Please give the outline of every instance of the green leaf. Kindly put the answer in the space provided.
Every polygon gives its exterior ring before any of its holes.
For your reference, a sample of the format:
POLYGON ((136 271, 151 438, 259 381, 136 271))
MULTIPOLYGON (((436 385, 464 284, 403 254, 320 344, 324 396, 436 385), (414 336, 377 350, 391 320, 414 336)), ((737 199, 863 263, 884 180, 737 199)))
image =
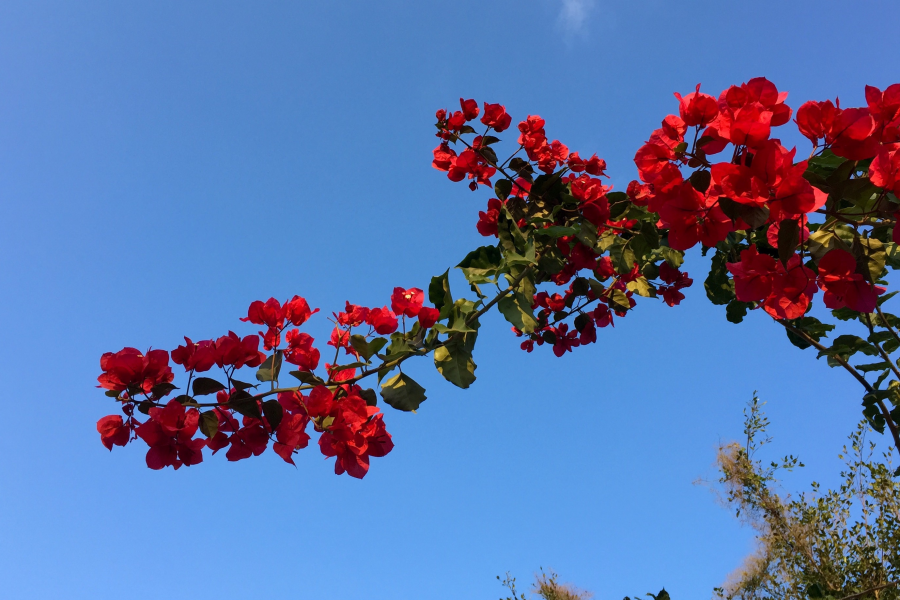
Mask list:
POLYGON ((538 324, 532 310, 533 296, 530 298, 520 292, 514 292, 502 298, 498 303, 498 308, 508 322, 524 333, 529 334, 533 333, 538 324))
POLYGON ((438 310, 442 310, 444 306, 448 306, 453 304, 449 283, 449 269, 443 275, 432 277, 428 292, 429 300, 438 310))
POLYGON ((544 236, 556 239, 561 237, 572 236, 576 235, 576 229, 571 227, 557 226, 552 226, 550 227, 536 230, 535 233, 540 236, 544 236))
POLYGON ((764 206, 758 206, 743 204, 726 197, 720 197, 718 203, 723 212, 733 221, 742 220, 752 229, 759 227, 767 222, 769 215, 769 209, 764 206))
POLYGON ((425 395, 425 389, 404 373, 400 373, 381 385, 381 391, 382 397, 386 403, 396 409, 404 411, 413 411, 419 408, 420 404, 428 398, 425 395))
POLYGON ((731 300, 726 307, 726 317, 728 321, 735 324, 740 323, 747 314, 750 305, 751 304, 735 300, 731 300))
POLYGON ((704 194, 709 187, 711 182, 711 175, 710 171, 704 170, 696 171, 688 178, 694 189, 704 194))
POLYGON ((882 371, 880 370, 890 369, 891 364, 885 361, 880 362, 857 365, 853 366, 858 370, 863 372, 882 371))
POLYGON ((496 182, 494 186, 495 193, 500 200, 505 200, 509 195, 512 189, 512 182, 507 179, 501 179, 496 182))
POLYGON ((278 378, 282 364, 283 351, 278 350, 270 356, 260 365, 255 377, 261 382, 272 381, 276 381, 278 378))
POLYGON ((491 281, 491 277, 496 275, 503 259, 502 255, 499 248, 495 246, 482 246, 468 254, 456 267, 461 269, 466 279, 470 283, 483 283, 491 281))
POLYGON ((203 413, 200 415, 199 428, 201 432, 208 438, 214 438, 218 430, 218 418, 216 411, 212 410, 203 413))
POLYGON ((675 250, 667 246, 660 246, 657 252, 671 267, 678 268, 684 263, 684 251, 675 250))
POLYGON ((454 340, 435 350, 434 355, 434 360, 436 368, 448 381, 461 388, 468 388, 476 379, 475 373, 476 366, 472 358, 471 352, 464 343, 454 340))
POLYGON ((318 385, 325 384, 323 380, 311 372, 307 371, 291 371, 288 373, 303 383, 309 385, 318 385))
POLYGON ((361 357, 367 361, 381 350, 387 343, 387 338, 375 338, 368 342, 364 336, 355 334, 350 337, 350 342, 354 349, 358 352, 361 357))
POLYGON ((205 377, 199 377, 193 381, 193 395, 197 396, 200 395, 209 395, 226 389, 226 386, 219 382, 213 379, 205 377))
POLYGON ((640 277, 626 284, 627 289, 643 297, 657 297, 656 288, 648 282, 645 277, 640 277))
POLYGON ((777 247, 779 258, 783 265, 787 265, 788 260, 792 257, 800 242, 799 233, 799 225, 798 221, 791 219, 785 219, 780 222, 777 241, 777 247))
POLYGON ((713 257, 709 274, 704 283, 704 287, 707 295, 711 302, 716 305, 724 305, 730 303, 735 299, 734 286, 733 280, 729 277, 729 273, 726 265, 728 256, 723 252, 717 252, 713 257))
POLYGON ((885 266, 887 257, 883 243, 877 239, 865 238, 855 238, 852 249, 857 258, 859 269, 863 274, 868 273, 869 281, 877 281, 881 276, 885 266))
POLYGON ((630 310, 630 305, 628 297, 622 290, 615 288, 609 293, 608 300, 611 309, 621 311, 619 312, 630 310))
POLYGON ((631 271, 636 261, 634 253, 628 246, 628 243, 620 237, 616 237, 615 241, 609 249, 609 253, 616 271, 621 274, 626 274, 631 271))
POLYGON ((254 418, 259 418, 262 416, 259 409, 258 401, 255 397, 244 391, 237 391, 231 396, 227 405, 228 407, 242 415, 254 418))
POLYGON ((576 232, 576 237, 581 243, 589 248, 593 248, 597 245, 598 236, 597 228, 590 222, 586 220, 582 222, 580 229, 576 232))
POLYGON ((367 406, 377 406, 377 395, 374 389, 368 388, 360 391, 359 394, 366 402, 367 406))
POLYGON ((827 356, 829 365, 833 367, 841 364, 832 358, 836 355, 841 357, 846 361, 851 356, 859 352, 867 355, 874 356, 878 356, 878 351, 873 345, 859 337, 854 335, 841 335, 834 339, 832 346, 824 350, 819 352, 817 357, 827 356))
POLYGON ((258 387, 258 384, 253 385, 253 384, 246 383, 232 378, 231 383, 232 387, 238 390, 245 390, 250 388, 254 388, 258 387))
POLYGON ((172 391, 178 388, 171 383, 161 383, 154 386, 151 391, 152 395, 156 398, 161 398, 167 395, 172 391))
POLYGON ((807 243, 807 247, 809 252, 816 260, 820 260, 825 254, 837 245, 837 241, 834 232, 825 230, 819 230, 810 234, 807 243))
POLYGON ((273 399, 263 402, 262 407, 263 414, 268 422, 270 428, 273 432, 277 429, 281 422, 284 414, 283 409, 279 402, 273 399))

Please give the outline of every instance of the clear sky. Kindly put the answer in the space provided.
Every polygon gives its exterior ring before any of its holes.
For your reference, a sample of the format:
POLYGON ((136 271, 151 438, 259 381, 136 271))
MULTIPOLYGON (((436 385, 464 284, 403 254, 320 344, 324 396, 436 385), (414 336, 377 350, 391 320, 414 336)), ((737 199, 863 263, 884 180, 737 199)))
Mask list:
MULTIPOLYGON (((691 2, 580 0, 416 2, 58 2, 6 0, 0 4, 0 309, 0 380, 5 423, 0 440, 0 596, 7 598, 185 598, 474 599, 500 596, 495 576, 509 570, 525 580, 542 565, 607 599, 668 588, 676 600, 706 597, 751 549, 751 536, 696 478, 710 478, 717 444, 740 437, 742 407, 756 388, 767 402, 778 454, 799 453, 809 465, 790 481, 835 481, 838 449, 859 415, 860 392, 850 378, 789 345, 782 331, 762 314, 734 327, 703 295, 704 259, 692 254, 686 268, 696 281, 683 305, 672 310, 650 299, 593 345, 557 360, 547 351, 524 354, 497 315, 487 319, 476 353, 479 381, 465 392, 443 381, 428 361, 409 368, 430 396, 417 415, 386 410, 396 448, 361 481, 337 475, 312 446, 293 468, 272 453, 231 465, 220 454, 189 470, 150 472, 139 445, 105 451, 94 424, 114 407, 95 387, 100 354, 127 346, 173 349, 185 334, 196 339, 256 330, 239 322, 251 300, 302 294, 327 313, 350 301, 383 306, 394 286, 420 287, 483 241, 473 226, 489 195, 469 192, 430 167, 435 108, 454 106, 460 96, 505 104, 515 120, 534 113, 547 119, 548 134, 584 154, 605 156, 619 190, 635 175, 632 155, 666 114, 678 110, 673 91, 690 92, 699 81, 710 94, 762 74, 790 93, 788 105, 838 96, 845 105, 862 105, 864 84, 882 87, 899 80, 898 2, 691 2)), ((321 336, 329 324, 318 314, 310 330, 321 336)))

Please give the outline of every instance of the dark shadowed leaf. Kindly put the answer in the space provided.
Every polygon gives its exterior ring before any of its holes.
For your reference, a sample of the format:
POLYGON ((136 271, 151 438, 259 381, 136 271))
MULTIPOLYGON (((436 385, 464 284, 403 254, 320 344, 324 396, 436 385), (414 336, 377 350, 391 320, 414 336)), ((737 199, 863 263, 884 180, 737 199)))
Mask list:
POLYGON ((404 411, 413 411, 417 409, 422 402, 426 400, 425 389, 404 373, 400 373, 395 376, 383 384, 381 389, 382 397, 386 403, 396 409, 404 411))
POLYGON ((193 385, 193 393, 195 396, 200 395, 208 395, 226 389, 226 386, 219 382, 213 379, 205 377, 201 377, 194 380, 193 385))

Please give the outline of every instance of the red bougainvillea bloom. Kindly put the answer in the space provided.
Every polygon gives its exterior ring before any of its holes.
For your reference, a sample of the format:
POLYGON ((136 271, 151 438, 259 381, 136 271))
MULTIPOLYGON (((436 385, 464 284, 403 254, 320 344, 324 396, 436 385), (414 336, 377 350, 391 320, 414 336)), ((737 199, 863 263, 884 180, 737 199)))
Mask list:
POLYGON ((315 420, 317 430, 323 431, 319 443, 322 454, 328 457, 336 457, 335 473, 340 474, 346 472, 355 478, 362 478, 367 473, 371 456, 380 457, 390 452, 393 447, 392 441, 383 424, 382 416, 377 408, 368 406, 359 395, 359 387, 351 386, 349 394, 336 401, 332 392, 323 386, 318 386, 311 391, 306 403, 309 416, 315 420))
POLYGON ((764 300, 763 308, 771 316, 777 319, 794 319, 802 317, 808 308, 812 298, 818 289, 815 280, 815 274, 803 264, 799 255, 795 254, 789 260, 786 266, 779 261, 777 263, 777 271, 772 283, 772 293, 764 300))
POLYGON ((588 174, 596 176, 606 176, 605 171, 607 167, 607 164, 605 160, 598 158, 595 153, 585 164, 585 170, 588 174))
POLYGON ((176 400, 172 400, 164 407, 154 407, 149 410, 150 419, 138 427, 136 434, 150 446, 146 456, 146 461, 149 468, 156 470, 171 466, 177 469, 183 465, 190 466, 202 462, 202 448, 207 445, 203 438, 192 439, 198 428, 199 420, 199 412, 193 408, 186 411, 183 405, 176 400))
MULTIPOLYGON (((308 447, 310 437, 305 430, 310 418, 303 412, 287 412, 286 410, 281 422, 276 430, 276 442, 273 446, 273 449, 282 459, 291 464, 295 464, 292 458, 293 451, 308 447)), ((281 394, 279 394, 279 401, 284 408, 285 402, 281 402, 281 394)))
POLYGON ((862 160, 875 157, 880 148, 879 142, 873 135, 875 131, 875 121, 867 108, 850 108, 838 110, 836 114, 830 131, 826 136, 826 142, 830 143, 832 152, 837 155, 852 160, 862 160))
POLYGON ((431 165, 435 168, 442 171, 449 171, 453 163, 457 156, 457 154, 445 141, 433 150, 434 159, 431 165))
POLYGON ((138 388, 148 395, 154 386, 163 383, 169 383, 175 378, 169 363, 169 355, 167 351, 161 350, 149 350, 145 356, 138 349, 127 347, 116 353, 106 353, 101 356, 100 367, 105 372, 98 377, 99 387, 110 390, 123 391, 132 388, 138 388))
POLYGON ((478 103, 473 99, 464 100, 463 98, 460 98, 460 103, 462 110, 464 116, 467 121, 475 119, 479 114, 479 110, 478 103))
POLYGON ((300 371, 312 371, 317 368, 320 358, 320 354, 319 350, 313 347, 314 340, 311 336, 296 329, 292 329, 287 332, 286 339, 288 346, 284 354, 284 359, 288 362, 298 366, 300 371))
POLYGON ((372 326, 378 334, 385 335, 393 333, 397 330, 398 322, 396 315, 386 307, 380 308, 376 308, 370 309, 367 318, 366 323, 372 326))
POLYGON ((255 367, 259 366, 266 358, 264 354, 258 350, 260 338, 256 335, 249 335, 241 338, 233 332, 229 331, 228 335, 216 339, 217 365, 221 367, 228 365, 240 368, 244 366, 255 367))
POLYGON ((809 101, 805 103, 798 109, 795 121, 801 133, 816 145, 818 140, 825 138, 827 133, 831 131, 837 109, 831 101, 828 100, 823 102, 809 101))
POLYGON ((423 307, 418 314, 418 319, 421 327, 425 329, 431 329, 440 318, 440 312, 437 308, 423 307))
POLYGON ((666 203, 659 211, 660 217, 669 228, 669 245, 675 250, 686 250, 701 242, 711 248, 724 239, 733 228, 731 220, 727 217, 718 205, 718 199, 706 196, 697 191, 689 182, 684 182, 680 188, 680 192, 676 198, 666 203))
POLYGON ((307 300, 295 294, 292 299, 284 304, 283 308, 285 318, 295 326, 300 326, 304 323, 314 314, 320 311, 318 308, 311 310, 307 300))
POLYGON ((803 176, 807 166, 807 161, 803 161, 787 169, 775 193, 775 203, 773 210, 777 210, 786 215, 802 215, 816 210, 825 205, 828 195, 817 188, 813 187, 803 176))
POLYGON ((107 449, 111 451, 113 445, 126 446, 130 439, 131 429, 125 425, 120 415, 111 415, 101 418, 97 423, 97 430, 101 436, 101 442, 107 449))
POLYGON ((735 296, 738 301, 747 302, 762 301, 771 294, 773 281, 776 271, 776 261, 774 257, 758 253, 755 245, 741 252, 740 263, 726 263, 726 267, 733 277, 735 289, 735 296))
POLYGON ((671 307, 678 305, 686 296, 679 290, 689 287, 693 284, 693 280, 689 277, 687 272, 681 272, 677 269, 672 267, 664 261, 659 268, 659 277, 668 286, 660 286, 657 291, 662 297, 665 303, 671 307))
POLYGON ((712 182, 717 188, 720 194, 736 202, 743 204, 758 206, 764 205, 769 200, 769 193, 764 184, 759 178, 755 177, 749 167, 728 163, 719 163, 712 165, 710 170, 712 182))
POLYGON ((269 298, 264 304, 261 300, 252 302, 248 310, 248 316, 239 320, 246 322, 248 321, 254 324, 261 325, 266 325, 271 328, 281 329, 284 325, 284 312, 279 301, 274 298, 269 298))
POLYGON ((416 288, 404 289, 400 287, 395 287, 391 297, 391 305, 393 312, 400 316, 402 314, 408 317, 416 317, 423 305, 424 299, 424 295, 423 290, 416 288))
POLYGON ((488 208, 487 212, 479 211, 479 219, 476 226, 479 233, 484 236, 498 236, 498 223, 502 204, 499 199, 493 198, 488 201, 488 208))
POLYGON ((880 89, 872 86, 866 86, 865 94, 870 114, 874 117, 876 125, 873 136, 883 144, 892 144, 900 141, 900 84, 892 84, 882 93, 880 89))
POLYGON ((346 301, 345 306, 345 310, 334 316, 339 324, 348 327, 358 327, 364 323, 368 315, 368 308, 352 304, 346 301))
POLYGON ((563 323, 556 327, 547 329, 554 334, 553 352, 555 356, 560 357, 567 352, 571 352, 571 348, 580 346, 580 340, 577 330, 568 331, 568 324, 563 323))
POLYGON ((877 296, 885 292, 885 288, 871 285, 865 280, 864 276, 857 272, 857 262, 853 255, 843 249, 835 248, 826 253, 818 264, 818 281, 825 293, 823 299, 827 308, 834 309, 846 307, 859 312, 869 313, 874 311, 877 303, 877 296))
POLYGON ((717 116, 719 111, 718 103, 714 97, 706 94, 700 93, 701 84, 697 83, 696 90, 683 98, 680 93, 674 93, 679 102, 679 113, 685 125, 690 126, 705 126, 712 122, 717 116))
POLYGON ((173 362, 184 366, 186 372, 193 370, 200 372, 209 371, 216 363, 216 349, 214 340, 206 340, 195 343, 189 338, 185 337, 185 345, 177 347, 171 354, 173 362))
POLYGON ((900 150, 890 150, 886 147, 882 147, 875 158, 871 162, 868 173, 870 179, 873 184, 877 186, 893 192, 896 195, 900 195, 900 150))
POLYGON ((485 102, 483 114, 481 121, 484 124, 492 128, 497 132, 502 132, 510 126, 511 122, 511 117, 506 111, 504 106, 497 104, 490 104, 485 102))

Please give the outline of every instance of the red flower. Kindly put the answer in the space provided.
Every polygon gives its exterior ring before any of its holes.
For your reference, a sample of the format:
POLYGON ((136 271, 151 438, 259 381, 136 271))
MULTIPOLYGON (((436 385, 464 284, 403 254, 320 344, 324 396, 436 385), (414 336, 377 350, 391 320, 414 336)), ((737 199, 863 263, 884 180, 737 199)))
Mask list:
POLYGON ((299 413, 286 413, 283 417, 281 422, 276 430, 276 442, 273 446, 273 450, 287 462, 291 464, 295 464, 292 458, 293 451, 307 447, 310 437, 305 431, 309 419, 305 414, 299 413))
POLYGON ((398 315, 402 314, 408 317, 416 317, 422 307, 424 299, 424 295, 423 290, 416 288, 404 289, 400 287, 395 287, 391 297, 391 304, 393 312, 398 315))
POLYGON ((418 316, 418 320, 422 328, 429 329, 433 327, 440 317, 440 312, 437 308, 424 307, 420 309, 418 316))
POLYGON ((553 347, 553 352, 555 356, 560 357, 567 352, 571 352, 571 348, 580 346, 579 334, 576 330, 568 331, 568 325, 564 323, 555 328, 549 328, 548 330, 554 332, 555 340, 553 347))
POLYGON ((126 446, 130 439, 131 429, 123 423, 123 418, 119 415, 111 415, 101 418, 97 423, 97 430, 101 436, 101 442, 107 449, 111 451, 113 445, 126 446))
POLYGON ((445 141, 433 150, 434 159, 431 165, 435 168, 442 171, 449 171, 453 163, 457 156, 457 154, 445 141))
POLYGON ((477 229, 482 236, 498 236, 498 223, 502 204, 499 199, 493 198, 488 201, 488 208, 487 212, 479 211, 479 219, 476 225, 477 229))
POLYGON ((865 93, 869 110, 875 120, 876 125, 873 136, 884 144, 889 144, 900 142, 900 84, 892 84, 883 93, 877 88, 870 86, 866 86, 865 93))
POLYGON ((690 126, 706 126, 715 119, 719 111, 718 103, 714 97, 706 94, 700 93, 700 84, 698 83, 695 91, 682 98, 680 93, 676 92, 675 96, 679 101, 679 113, 685 125, 690 126))
POLYGON ((776 271, 776 259, 767 255, 759 254, 755 245, 741 252, 740 263, 726 263, 726 267, 733 277, 734 281, 736 300, 743 302, 761 301, 769 296, 772 290, 772 284, 776 271))
POLYGON ((319 312, 318 308, 311 310, 306 300, 296 294, 292 299, 284 304, 283 308, 285 318, 295 326, 300 326, 310 318, 312 314, 319 312))
POLYGON ((886 147, 882 147, 879 151, 877 155, 872 161, 869 168, 868 175, 872 183, 877 186, 891 191, 896 195, 900 195, 900 150, 896 150, 891 151, 886 147))
POLYGON ((605 160, 598 158, 595 153, 586 163, 585 169, 588 174, 596 176, 605 176, 604 172, 607 168, 607 164, 605 160))
POLYGON ((827 252, 818 264, 818 281, 825 293, 823 299, 827 308, 834 309, 846 307, 858 312, 867 313, 873 312, 877 304, 877 296, 885 292, 883 287, 870 285, 861 274, 857 273, 857 263, 852 254, 837 247, 827 252))
POLYGON ((368 315, 368 310, 367 308, 352 304, 346 301, 345 306, 345 311, 335 315, 338 324, 348 327, 356 327, 364 323, 368 315))
POLYGON ((481 122, 498 132, 502 132, 510 126, 511 122, 511 116, 506 111, 504 106, 497 104, 491 104, 484 102, 484 113, 482 117, 481 122))
POLYGON ((880 146, 879 141, 874 136, 876 123, 867 108, 850 108, 837 111, 831 130, 826 136, 826 141, 831 144, 831 150, 837 155, 852 160, 862 160, 873 157, 878 153, 880 146))
POLYGON ((669 228, 669 246, 677 250, 686 250, 701 242, 710 248, 725 239, 733 227, 731 222, 718 205, 718 200, 701 194, 688 182, 684 182, 677 197, 663 206, 659 212, 661 219, 669 228))
POLYGON ((287 332, 286 339, 288 346, 284 354, 284 359, 288 362, 298 366, 300 371, 312 371, 317 368, 320 357, 320 351, 312 346, 314 340, 311 336, 296 329, 292 329, 287 332))
POLYGON ((834 104, 829 100, 823 102, 809 101, 805 103, 798 109, 797 116, 795 120, 801 133, 816 145, 818 140, 826 137, 826 134, 830 132, 833 124, 836 112, 834 104))
POLYGON ((193 370, 200 372, 208 371, 212 366, 216 364, 216 349, 214 340, 206 340, 195 343, 189 338, 185 337, 185 345, 177 347, 171 354, 172 361, 176 363, 184 366, 186 372, 193 370))
POLYGON ((137 428, 137 435, 150 446, 146 456, 146 461, 149 468, 156 470, 172 465, 176 470, 183 465, 190 466, 202 462, 202 448, 208 443, 203 439, 192 439, 198 428, 199 420, 199 412, 193 408, 187 411, 177 400, 172 400, 164 407, 152 407, 149 412, 150 419, 137 428))
POLYGON ((717 187, 720 194, 742 204, 761 206, 766 203, 769 198, 769 194, 763 182, 758 178, 753 176, 753 173, 749 167, 727 163, 718 163, 713 165, 710 170, 713 184, 717 187))
POLYGON ((396 315, 386 307, 380 308, 374 308, 370 310, 366 320, 366 323, 374 327, 375 331, 382 335, 390 334, 396 331, 398 326, 398 321, 396 315))
POLYGON ((163 350, 149 350, 146 355, 141 354, 137 349, 128 347, 116 353, 106 353, 101 356, 100 367, 105 372, 98 377, 99 387, 110 390, 121 391, 131 388, 138 388, 148 395, 154 386, 163 383, 169 383, 175 378, 169 363, 169 353, 163 350))
POLYGON ((274 298, 270 298, 264 304, 261 300, 252 302, 248 310, 248 316, 239 320, 245 322, 249 321, 254 324, 261 325, 266 325, 271 328, 281 329, 284 325, 284 321, 285 315, 280 303, 274 298))
POLYGON ((662 145, 650 143, 646 143, 636 153, 634 160, 642 180, 647 183, 651 183, 655 181, 665 166, 669 164, 669 161, 674 159, 674 153, 667 147, 662 145))
POLYGON ((220 368, 229 364, 241 369, 243 366, 258 367, 266 358, 264 354, 258 350, 260 338, 256 335, 249 335, 242 338, 230 331, 227 336, 222 336, 216 340, 217 364, 220 368))
POLYGON ((817 290, 814 273, 802 263, 800 256, 796 254, 791 257, 786 266, 779 261, 777 265, 777 271, 772 283, 772 292, 766 299, 763 305, 764 310, 776 319, 794 319, 802 317, 805 313, 813 296, 817 290))
POLYGON ((460 103, 464 117, 468 121, 475 119, 479 113, 479 108, 477 102, 473 99, 464 100, 463 98, 460 98, 460 103))

